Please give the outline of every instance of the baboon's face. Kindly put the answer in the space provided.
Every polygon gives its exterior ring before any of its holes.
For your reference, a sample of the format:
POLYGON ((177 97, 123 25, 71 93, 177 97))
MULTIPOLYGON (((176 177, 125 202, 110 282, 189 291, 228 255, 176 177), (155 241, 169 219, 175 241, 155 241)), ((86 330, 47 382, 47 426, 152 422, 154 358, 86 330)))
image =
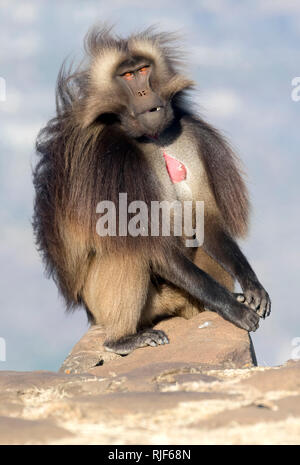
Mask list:
POLYGON ((79 100, 79 124, 84 128, 96 122, 103 124, 117 123, 132 137, 137 138, 145 135, 152 136, 157 136, 170 124, 174 117, 172 101, 178 93, 192 87, 194 83, 179 73, 175 65, 164 49, 159 46, 156 39, 151 40, 134 37, 126 41, 115 41, 111 39, 91 52, 92 61, 84 80, 83 85, 85 92, 83 98, 79 100))
POLYGON ((120 88, 123 100, 125 96, 126 105, 123 108, 120 114, 120 118, 121 124, 128 134, 134 137, 139 137, 145 135, 154 136, 158 135, 169 125, 173 118, 173 112, 170 100, 162 95, 159 88, 159 76, 157 76, 158 71, 155 66, 155 64, 148 59, 140 57, 124 61, 118 68, 115 78, 120 88))

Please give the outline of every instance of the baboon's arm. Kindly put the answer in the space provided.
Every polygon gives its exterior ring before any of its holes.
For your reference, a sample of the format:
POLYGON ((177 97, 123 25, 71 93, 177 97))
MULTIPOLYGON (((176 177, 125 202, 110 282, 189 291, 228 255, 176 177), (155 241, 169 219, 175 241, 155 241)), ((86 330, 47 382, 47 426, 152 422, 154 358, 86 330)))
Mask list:
POLYGON ((153 271, 168 281, 179 287, 204 304, 207 309, 218 312, 224 318, 230 321, 240 327, 249 331, 255 331, 258 327, 259 317, 256 312, 245 305, 237 301, 235 295, 216 282, 212 277, 199 268, 180 251, 174 249, 170 254, 169 260, 162 261, 158 264, 152 264, 153 271))
POLYGON ((271 302, 269 296, 259 281, 256 275, 245 256, 242 252, 237 243, 232 237, 221 228, 215 225, 215 229, 213 234, 205 234, 205 237, 203 247, 206 252, 219 263, 235 278, 238 280, 243 290, 245 303, 250 306, 253 310, 257 310, 258 314, 264 318, 270 314, 271 306, 271 302))

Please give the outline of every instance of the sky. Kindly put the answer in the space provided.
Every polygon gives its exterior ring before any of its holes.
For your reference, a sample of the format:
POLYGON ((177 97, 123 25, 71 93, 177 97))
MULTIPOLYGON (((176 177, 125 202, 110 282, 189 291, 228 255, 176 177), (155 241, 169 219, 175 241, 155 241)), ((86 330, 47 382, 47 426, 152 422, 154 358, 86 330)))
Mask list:
POLYGON ((81 57, 83 37, 91 25, 105 21, 115 25, 116 32, 124 36, 156 23, 161 30, 178 31, 182 34, 188 62, 187 74, 195 80, 198 86, 193 98, 194 104, 206 120, 221 130, 230 141, 242 160, 246 171, 252 203, 251 232, 241 246, 272 300, 272 314, 252 336, 259 365, 278 365, 300 352, 300 318, 297 298, 300 273, 299 162, 300 132, 300 102, 292 99, 292 80, 300 74, 300 2, 296 0, 191 0, 59 0, 0 0, 0 116, 0 370, 57 370, 72 347, 88 328, 85 312, 80 310, 68 315, 64 310, 64 304, 53 282, 45 277, 41 260, 35 248, 31 224, 33 204, 32 169, 36 161, 34 146, 37 132, 54 114, 54 87, 59 67, 66 56, 81 57), (6 84, 6 100, 2 99, 4 79, 6 84))

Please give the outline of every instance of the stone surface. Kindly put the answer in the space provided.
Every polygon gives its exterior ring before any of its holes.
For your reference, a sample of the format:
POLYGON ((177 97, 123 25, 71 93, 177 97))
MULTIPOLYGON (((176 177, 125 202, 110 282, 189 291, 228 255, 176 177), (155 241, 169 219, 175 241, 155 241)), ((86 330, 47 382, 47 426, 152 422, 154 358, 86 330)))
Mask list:
POLYGON ((67 374, 73 373, 75 374, 85 372, 100 363, 108 362, 115 359, 121 358, 121 356, 111 353, 105 351, 103 345, 105 338, 105 334, 101 326, 92 326, 82 338, 75 345, 72 350, 63 363, 59 371, 67 374))
POLYGON ((284 377, 284 382, 285 390, 298 392, 300 389, 300 365, 290 361, 285 367, 278 370, 272 370, 267 373, 258 373, 254 376, 244 381, 244 383, 253 386, 261 391, 276 391, 282 389, 283 379, 284 377))
POLYGON ((111 372, 103 376, 91 374, 60 374, 42 371, 34 372, 0 372, 0 444, 108 444, 112 446, 122 444, 300 444, 300 393, 299 378, 300 362, 290 362, 281 367, 257 367, 237 369, 215 369, 195 363, 171 362, 166 361, 160 363, 146 364, 118 374, 111 372))
POLYGON ((151 444, 156 445, 171 444, 300 444, 300 361, 291 361, 280 367, 254 367, 255 360, 248 333, 239 329, 210 312, 205 312, 190 320, 175 318, 160 323, 158 327, 166 331, 170 338, 170 345, 142 348, 123 358, 104 352, 101 343, 104 339, 103 330, 98 327, 88 331, 71 352, 59 373, 44 371, 26 372, 0 371, 0 444, 99 444, 120 445, 151 444))
POLYGON ((4 417, 0 416, 0 445, 41 444, 45 443, 46 441, 57 440, 62 438, 66 438, 73 435, 65 429, 56 426, 50 421, 42 421, 38 420, 34 421, 17 418, 4 417))
POLYGON ((104 375, 111 371, 121 373, 149 363, 152 365, 168 359, 168 363, 190 363, 227 368, 236 368, 249 367, 255 365, 256 361, 252 344, 248 333, 225 320, 213 312, 206 311, 189 320, 178 317, 165 320, 159 323, 156 328, 165 331, 170 341, 169 345, 139 349, 125 357, 106 352, 103 347, 105 336, 102 328, 98 326, 92 327, 74 347, 60 369, 60 373, 79 373, 90 371, 98 375, 104 375))

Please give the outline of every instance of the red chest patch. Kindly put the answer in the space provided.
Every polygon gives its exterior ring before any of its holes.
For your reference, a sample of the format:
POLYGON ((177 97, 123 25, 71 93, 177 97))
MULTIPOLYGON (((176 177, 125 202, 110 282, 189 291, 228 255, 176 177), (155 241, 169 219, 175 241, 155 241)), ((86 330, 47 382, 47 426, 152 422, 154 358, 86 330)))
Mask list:
POLYGON ((177 183, 182 181, 186 179, 187 173, 185 166, 181 162, 170 156, 164 152, 163 154, 168 172, 169 176, 173 183, 177 183))

